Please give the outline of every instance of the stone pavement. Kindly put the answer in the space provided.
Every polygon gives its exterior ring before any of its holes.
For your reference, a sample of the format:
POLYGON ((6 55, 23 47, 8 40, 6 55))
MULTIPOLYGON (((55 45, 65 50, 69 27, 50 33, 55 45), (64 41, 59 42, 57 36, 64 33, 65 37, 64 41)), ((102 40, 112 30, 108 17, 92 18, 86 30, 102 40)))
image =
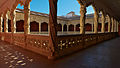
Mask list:
POLYGON ((24 49, 14 45, 11 45, 5 42, 0 41, 0 68, 120 68, 120 38, 118 38, 108 41, 106 41, 102 43, 96 45, 81 51, 77 52, 74 54, 67 56, 64 57, 56 60, 46 60, 48 59, 44 57, 35 53, 24 49))

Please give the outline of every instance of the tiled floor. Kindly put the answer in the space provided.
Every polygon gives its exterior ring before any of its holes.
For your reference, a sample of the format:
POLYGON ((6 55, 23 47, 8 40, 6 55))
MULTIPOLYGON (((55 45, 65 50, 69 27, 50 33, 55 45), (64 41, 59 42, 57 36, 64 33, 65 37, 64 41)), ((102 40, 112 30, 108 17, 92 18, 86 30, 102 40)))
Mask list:
POLYGON ((0 41, 0 68, 120 68, 120 38, 117 38, 115 39, 101 43, 102 44, 98 44, 94 46, 78 52, 74 54, 67 56, 66 56, 63 58, 61 58, 57 60, 48 60, 42 56, 39 55, 30 51, 25 50, 17 46, 11 45, 7 43, 0 41))

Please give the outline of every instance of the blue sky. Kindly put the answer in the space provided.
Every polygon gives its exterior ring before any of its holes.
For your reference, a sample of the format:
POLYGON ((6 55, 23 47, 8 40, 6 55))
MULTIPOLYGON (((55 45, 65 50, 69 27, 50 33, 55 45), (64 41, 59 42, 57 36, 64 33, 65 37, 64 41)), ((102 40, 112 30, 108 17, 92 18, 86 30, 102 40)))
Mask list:
MULTIPOLYGON (((76 1, 78 0, 58 0, 58 16, 63 16, 72 11, 74 11, 76 15, 80 15, 80 6, 78 2, 76 1)), ((49 2, 48 1, 50 0, 32 0, 31 5, 31 11, 35 11, 43 13, 45 13, 49 14, 49 2)), ((94 13, 92 6, 88 6, 90 7, 87 7, 87 14, 94 13)), ((17 9, 18 8, 21 8, 22 10, 23 6, 18 5, 17 9)))

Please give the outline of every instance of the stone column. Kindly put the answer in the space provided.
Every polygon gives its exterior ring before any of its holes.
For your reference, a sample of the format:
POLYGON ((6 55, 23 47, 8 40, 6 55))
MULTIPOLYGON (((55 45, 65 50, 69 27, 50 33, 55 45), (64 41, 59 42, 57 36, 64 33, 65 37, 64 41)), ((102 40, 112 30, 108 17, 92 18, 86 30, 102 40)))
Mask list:
POLYGON ((111 32, 114 32, 114 19, 112 17, 112 27, 111 32))
POLYGON ((52 55, 48 56, 48 59, 54 59, 54 57, 53 57, 55 53, 54 53, 57 47, 58 42, 57 37, 57 0, 49 0, 49 22, 50 26, 49 24, 50 28, 50 33, 49 31, 50 39, 50 46, 48 46, 51 51, 50 54, 52 55))
POLYGON ((30 2, 26 2, 28 3, 25 3, 24 8, 24 34, 30 34, 30 2))
POLYGON ((41 32, 41 23, 39 23, 39 35, 41 32))
POLYGON ((119 22, 117 20, 117 33, 119 29, 119 22))
POLYGON ((94 7, 95 12, 94 15, 94 33, 98 33, 98 28, 99 18, 99 14, 98 10, 94 7))
POLYGON ((62 24, 62 34, 64 31, 64 24, 62 24))
POLYGON ((74 24, 74 32, 76 32, 76 24, 74 24))
POLYGON ((85 34, 85 24, 86 14, 85 16, 86 12, 86 6, 84 5, 80 5, 80 16, 81 14, 80 19, 80 34, 85 34))
POLYGON ((117 20, 115 20, 115 32, 117 32, 117 20))
POLYGON ((12 34, 15 33, 16 33, 16 11, 14 10, 10 13, 11 19, 11 30, 12 34))
POLYGON ((7 33, 8 31, 8 17, 7 13, 5 14, 4 15, 4 33, 7 33))
POLYGON ((102 14, 102 19, 101 17, 102 25, 101 32, 104 33, 105 33, 105 15, 103 11, 102 14))
POLYGON ((0 19, 0 32, 2 32, 2 31, 3 27, 2 29, 3 18, 1 14, 0 19))
POLYGON ((67 32, 69 32, 69 25, 67 25, 67 32))
POLYGON ((94 24, 92 24, 92 32, 94 32, 94 24))
POLYGON ((111 32, 111 18, 112 17, 108 16, 108 32, 111 32))

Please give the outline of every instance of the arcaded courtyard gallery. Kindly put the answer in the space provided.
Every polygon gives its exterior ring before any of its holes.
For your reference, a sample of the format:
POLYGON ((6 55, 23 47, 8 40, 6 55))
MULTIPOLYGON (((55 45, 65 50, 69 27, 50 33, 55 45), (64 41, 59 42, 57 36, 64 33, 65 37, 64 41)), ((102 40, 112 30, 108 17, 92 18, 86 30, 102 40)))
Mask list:
POLYGON ((37 53, 46 57, 49 59, 55 59, 63 56, 68 55, 75 52, 97 44, 118 37, 120 31, 119 30, 119 26, 120 16, 119 12, 120 12, 119 8, 120 6, 120 1, 118 0, 114 1, 114 0, 75 0, 76 1, 79 3, 80 7, 80 15, 76 15, 75 12, 67 12, 69 13, 65 15, 67 16, 57 16, 57 0, 49 0, 49 14, 42 13, 33 11, 30 11, 30 4, 31 0, 0 0, 0 38, 1 42, 6 42, 11 44, 12 45, 21 47, 32 52, 37 53), (94 14, 86 14, 87 12, 86 8, 91 5, 93 5, 92 6, 94 10, 94 14), (25 7, 23 8, 25 9, 17 9, 18 4, 20 4, 25 7))

